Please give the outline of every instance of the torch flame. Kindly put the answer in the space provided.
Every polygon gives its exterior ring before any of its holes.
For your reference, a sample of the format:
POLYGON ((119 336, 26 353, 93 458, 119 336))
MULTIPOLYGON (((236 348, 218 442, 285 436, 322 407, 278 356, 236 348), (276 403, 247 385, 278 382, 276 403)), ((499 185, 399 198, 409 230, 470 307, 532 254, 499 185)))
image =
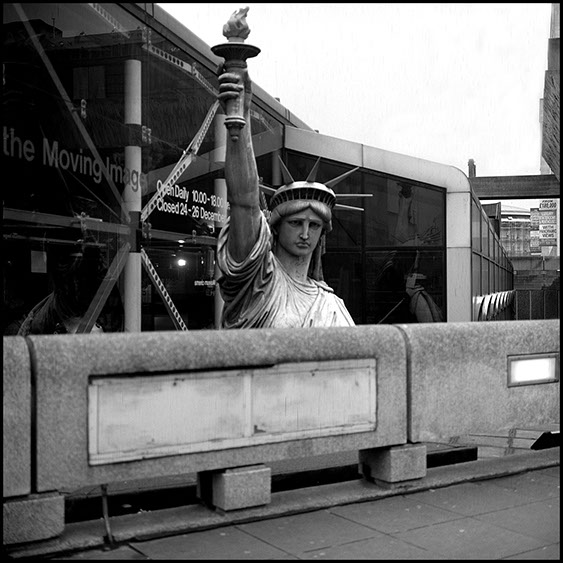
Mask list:
POLYGON ((239 9, 232 14, 228 21, 223 27, 223 35, 230 41, 236 41, 241 42, 245 40, 251 32, 246 21, 246 17, 249 7, 239 9))

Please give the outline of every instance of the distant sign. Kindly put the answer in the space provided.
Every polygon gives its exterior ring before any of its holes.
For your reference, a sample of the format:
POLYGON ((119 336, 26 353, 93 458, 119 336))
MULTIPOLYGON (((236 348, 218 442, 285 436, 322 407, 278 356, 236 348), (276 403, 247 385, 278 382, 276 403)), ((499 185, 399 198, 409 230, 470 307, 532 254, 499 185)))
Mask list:
POLYGON ((544 211, 540 211, 539 216, 539 224, 551 224, 555 225, 556 223, 556 211, 554 210, 546 210, 544 211))
POLYGON ((535 231, 530 231, 530 252, 532 255, 537 254, 541 254, 540 237, 539 230, 533 230, 535 231))
POLYGON ((549 246, 556 245, 557 233, 556 225, 551 225, 540 225, 540 231, 539 229, 540 237, 540 244, 543 246, 549 246))
POLYGON ((554 199, 540 201, 538 218, 539 224, 538 226, 539 232, 540 247, 553 246, 557 246, 557 210, 558 202, 554 199))
POLYGON ((531 231, 538 231, 539 227, 539 208, 531 208, 530 211, 530 227, 531 231))
POLYGON ((556 210, 557 208, 557 200, 553 199, 549 199, 551 200, 543 200, 540 202, 539 209, 540 211, 549 210, 556 210))

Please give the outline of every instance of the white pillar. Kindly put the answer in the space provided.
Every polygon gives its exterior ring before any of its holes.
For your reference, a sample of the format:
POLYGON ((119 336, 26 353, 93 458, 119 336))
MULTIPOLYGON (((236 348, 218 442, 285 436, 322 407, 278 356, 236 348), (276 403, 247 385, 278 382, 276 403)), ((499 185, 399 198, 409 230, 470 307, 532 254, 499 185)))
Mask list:
MULTIPOLYGON (((140 249, 133 247, 129 254, 124 270, 124 332, 141 332, 141 324, 142 290, 141 284, 142 264, 140 249)), ((142 169, 142 147, 133 145, 125 146, 125 171, 128 179, 124 188, 123 197, 127 210, 132 213, 131 229, 137 229, 142 207, 142 197, 140 183, 140 177, 142 169)), ((140 60, 127 60, 124 67, 125 81, 125 124, 142 125, 142 109, 141 105, 142 97, 142 65, 140 60)))

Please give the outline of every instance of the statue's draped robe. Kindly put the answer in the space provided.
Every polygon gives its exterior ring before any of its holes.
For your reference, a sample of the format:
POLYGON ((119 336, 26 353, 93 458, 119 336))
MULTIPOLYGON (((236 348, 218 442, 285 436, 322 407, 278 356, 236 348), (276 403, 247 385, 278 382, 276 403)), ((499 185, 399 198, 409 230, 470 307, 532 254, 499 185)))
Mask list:
POLYGON ((327 284, 310 278, 304 283, 296 281, 289 276, 271 249, 271 233, 266 219, 262 214, 259 238, 248 255, 242 262, 235 261, 227 250, 229 227, 229 218, 218 239, 217 258, 221 275, 218 280, 224 302, 222 324, 223 328, 278 328, 354 326, 354 322, 343 302, 327 284))

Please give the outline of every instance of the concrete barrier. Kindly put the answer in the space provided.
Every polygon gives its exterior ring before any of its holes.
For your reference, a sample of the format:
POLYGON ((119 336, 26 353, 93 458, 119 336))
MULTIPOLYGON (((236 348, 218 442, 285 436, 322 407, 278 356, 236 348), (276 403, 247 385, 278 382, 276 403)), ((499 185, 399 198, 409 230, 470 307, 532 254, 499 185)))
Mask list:
POLYGON ((495 429, 516 424, 538 424, 559 421, 559 321, 540 321, 369 326, 325 329, 210 331, 4 337, 4 543, 9 544, 34 541, 58 535, 64 530, 64 493, 84 487, 140 479, 197 473, 199 498, 224 511, 269 503, 271 474, 264 463, 358 450, 359 471, 368 479, 390 483, 420 479, 426 475, 426 441, 442 440, 463 432, 495 429), (553 382, 508 386, 509 360, 545 357, 556 363, 557 379, 553 382))
MULTIPOLYGON (((539 425, 559 422, 560 412, 559 356, 560 349, 559 320, 536 321, 504 321, 473 323, 448 323, 396 325, 404 332, 408 351, 408 439, 412 442, 448 441, 452 437, 464 434, 514 428, 520 425, 539 425), (533 381, 526 385, 511 385, 509 381, 509 365, 512 360, 534 360, 543 357, 553 358, 556 378, 552 381, 533 381)), ((531 364, 533 370, 542 368, 535 365, 531 364)))
POLYGON ((50 538, 64 532, 64 497, 57 493, 40 495, 34 494, 34 484, 32 480, 32 460, 34 441, 32 384, 33 380, 30 355, 27 343, 23 337, 5 337, 3 343, 3 538, 4 544, 21 543, 50 538))
POLYGON ((350 329, 314 329, 293 330, 161 332, 152 333, 27 337, 36 363, 37 399, 37 488, 38 492, 113 481, 242 466, 260 462, 406 443, 406 356, 402 334, 393 327, 358 327, 350 329), (358 416, 355 420, 349 403, 343 411, 338 408, 348 392, 353 399, 356 388, 367 392, 370 385, 373 402, 354 403, 358 416), (311 384, 318 387, 315 377, 321 380, 325 392, 323 399, 335 403, 332 413, 310 411, 321 406, 310 392, 311 384), (286 423, 278 415, 280 407, 292 415, 286 423), (297 419, 309 417, 304 427, 297 426, 297 419), (287 397, 287 405, 279 405, 280 397, 287 397), (310 402, 298 403, 302 393, 310 402), (292 376, 298 370, 302 377, 292 376), (344 421, 343 414, 353 418, 344 421))
MULTIPOLYGON (((34 434, 33 451, 34 478, 30 493, 51 496, 56 492, 134 479, 195 473, 202 476, 200 491, 202 497, 209 496, 217 507, 227 510, 248 506, 248 498, 269 499, 269 482, 259 465, 268 462, 354 450, 371 452, 376 459, 392 446, 406 445, 406 353, 402 333, 392 326, 364 327, 333 329, 159 332, 134 334, 40 335, 26 337, 32 361, 32 376, 35 383, 33 428, 24 432, 34 434), (246 478, 249 483, 268 483, 268 490, 256 492, 250 484, 246 494, 239 489, 246 478), (246 476, 239 468, 251 466, 246 476)), ((15 348, 13 337, 4 337, 5 347, 15 348)), ((5 458, 18 446, 9 440, 5 458)), ((11 515, 15 505, 20 499, 11 499, 11 515)), ((19 539, 29 541, 28 532, 19 539)), ((25 416, 29 428, 31 417, 25 416)))

